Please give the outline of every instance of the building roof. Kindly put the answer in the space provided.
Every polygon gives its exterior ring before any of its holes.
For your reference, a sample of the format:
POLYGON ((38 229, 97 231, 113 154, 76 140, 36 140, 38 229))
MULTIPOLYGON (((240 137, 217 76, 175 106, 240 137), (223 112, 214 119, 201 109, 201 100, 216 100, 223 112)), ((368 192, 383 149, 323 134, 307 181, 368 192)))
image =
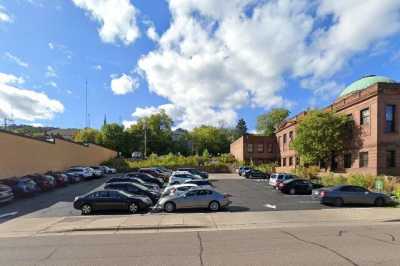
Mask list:
POLYGON ((395 81, 387 77, 383 76, 369 75, 371 76, 366 76, 352 83, 343 90, 339 96, 340 97, 342 97, 352 93, 358 91, 365 89, 377 83, 395 83, 395 81))

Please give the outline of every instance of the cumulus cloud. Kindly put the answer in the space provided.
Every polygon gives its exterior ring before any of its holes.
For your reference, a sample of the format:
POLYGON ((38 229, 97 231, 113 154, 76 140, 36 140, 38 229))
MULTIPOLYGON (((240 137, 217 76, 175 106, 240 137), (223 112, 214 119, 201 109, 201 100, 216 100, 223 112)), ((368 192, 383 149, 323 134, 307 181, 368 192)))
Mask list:
POLYGON ((0 84, 15 84, 13 85, 23 84, 25 82, 24 78, 20 77, 17 77, 11 74, 7 74, 3 73, 0 72, 0 84))
POLYGON ((176 110, 180 111, 180 127, 191 127, 202 124, 219 125, 221 120, 227 125, 234 125, 237 117, 236 113, 239 108, 248 105, 267 109, 277 106, 287 106, 292 104, 281 96, 281 92, 286 86, 286 77, 294 78, 318 94, 335 89, 339 86, 330 80, 336 74, 358 53, 366 51, 374 44, 400 32, 400 2, 396 0, 336 1, 277 0, 265 1, 243 0, 220 1, 206 0, 168 0, 172 18, 171 25, 159 38, 157 48, 141 58, 138 63, 138 67, 145 77, 152 92, 169 100, 176 110))
POLYGON ((137 80, 137 79, 125 74, 123 74, 119 77, 112 76, 111 84, 111 88, 115 95, 123 95, 132 92, 138 88, 139 84, 137 80))
POLYGON ((102 40, 107 43, 114 43, 120 41, 126 45, 132 44, 140 35, 139 29, 136 23, 137 10, 130 2, 129 0, 73 0, 75 5, 89 12, 92 18, 102 25, 99 30, 99 34, 102 40))
POLYGON ((12 117, 15 119, 19 119, 29 121, 33 121, 41 119, 52 119, 56 113, 61 113, 65 110, 63 104, 57 100, 51 99, 45 94, 27 89, 16 88, 16 85, 23 83, 23 79, 9 74, 0 73, 0 115, 3 117, 12 117))
POLYGON ((13 22, 13 21, 10 15, 9 15, 4 7, 0 5, 0 23, 4 22, 5 23, 9 23, 13 22))
POLYGON ((147 30, 146 35, 147 33, 148 38, 156 42, 158 42, 159 38, 159 36, 154 26, 150 26, 147 30))
POLYGON ((4 56, 18 65, 22 67, 27 68, 29 67, 29 64, 18 57, 14 55, 9 52, 7 52, 3 55, 6 55, 4 56))

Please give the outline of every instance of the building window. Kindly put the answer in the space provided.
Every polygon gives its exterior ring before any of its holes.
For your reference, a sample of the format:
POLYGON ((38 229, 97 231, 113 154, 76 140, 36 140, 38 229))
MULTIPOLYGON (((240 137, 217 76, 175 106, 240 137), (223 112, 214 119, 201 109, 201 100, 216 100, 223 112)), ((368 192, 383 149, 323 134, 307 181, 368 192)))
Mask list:
POLYGON ((286 144, 287 140, 287 134, 284 134, 283 137, 283 143, 286 144))
POLYGON ((268 145, 268 153, 273 153, 273 146, 270 142, 268 145))
POLYGON ((387 167, 390 168, 396 167, 396 151, 392 150, 385 152, 387 153, 386 157, 387 163, 387 167))
POLYGON ((394 132, 395 130, 395 105, 386 105, 385 108, 385 118, 386 122, 385 127, 385 132, 387 133, 394 132))
POLYGON ((369 125, 370 123, 370 112, 369 108, 367 108, 360 111, 360 125, 369 125))
POLYGON ((290 143, 293 139, 293 131, 290 131, 289 134, 289 141, 290 143))
POLYGON ((247 148, 248 153, 252 153, 253 151, 253 144, 249 144, 248 143, 247 148))
POLYGON ((292 166, 293 164, 293 157, 289 157, 289 166, 292 166))
POLYGON ((359 167, 361 168, 368 167, 368 152, 360 152, 359 155, 359 167))
POLYGON ((344 168, 351 168, 352 164, 352 154, 350 153, 346 154, 344 154, 344 168))
POLYGON ((285 167, 286 165, 286 158, 283 158, 282 161, 282 166, 285 167))
POLYGON ((259 153, 263 153, 264 151, 264 144, 257 144, 257 152, 259 153))

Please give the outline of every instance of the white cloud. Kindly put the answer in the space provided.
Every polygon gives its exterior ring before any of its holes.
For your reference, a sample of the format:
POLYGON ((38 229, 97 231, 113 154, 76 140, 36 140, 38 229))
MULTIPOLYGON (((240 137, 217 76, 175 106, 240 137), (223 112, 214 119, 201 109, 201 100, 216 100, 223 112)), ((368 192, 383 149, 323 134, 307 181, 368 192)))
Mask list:
POLYGON ((66 90, 66 93, 70 95, 73 93, 71 90, 66 90))
POLYGON ((52 81, 51 81, 46 84, 54 88, 58 88, 58 86, 56 82, 52 81))
POLYGON ((46 69, 47 69, 46 74, 45 72, 46 77, 51 78, 53 78, 57 77, 57 74, 55 70, 52 66, 48 65, 46 69))
POLYGON ((159 36, 154 26, 150 26, 147 30, 146 35, 147 33, 148 38, 156 42, 158 42, 159 38, 159 36))
POLYGON ((114 77, 112 76, 111 84, 111 88, 115 95, 123 95, 132 92, 138 88, 139 84, 137 80, 137 79, 131 77, 131 76, 124 74, 123 74, 119 77, 114 77))
POLYGON ((128 120, 124 120, 122 123, 125 129, 129 128, 133 125, 137 123, 137 121, 135 120, 130 121, 128 120))
POLYGON ((0 23, 4 22, 5 23, 9 23, 13 22, 13 21, 10 15, 9 15, 4 7, 0 5, 0 23))
POLYGON ((48 45, 48 46, 50 49, 51 50, 57 51, 65 55, 69 60, 72 59, 73 54, 72 51, 69 50, 68 47, 62 44, 57 43, 53 42, 49 42, 48 45))
POLYGON ((286 86, 286 76, 299 80, 304 86, 308 85, 318 95, 327 90, 336 92, 339 85, 330 79, 342 69, 353 56, 366 51, 373 45, 399 32, 400 1, 395 0, 335 1, 278 0, 264 1, 242 0, 221 1, 207 0, 169 0, 169 6, 172 16, 170 28, 160 36, 157 49, 139 59, 138 65, 149 85, 151 91, 169 100, 176 110, 180 111, 180 126, 188 128, 202 124, 210 124, 219 125, 221 120, 227 125, 233 126, 236 121, 238 109, 248 105, 268 109, 275 106, 285 106, 293 104, 281 96, 281 92, 286 86))
POLYGON ((132 44, 140 35, 138 27, 136 23, 137 10, 130 2, 129 0, 73 0, 75 5, 89 12, 92 18, 101 24, 101 28, 99 30, 99 34, 102 40, 107 43, 114 43, 119 40, 126 45, 132 44))
POLYGON ((102 66, 100 65, 97 65, 93 66, 94 69, 98 71, 101 71, 102 70, 102 66))
POLYGON ((65 110, 63 104, 57 100, 51 99, 45 94, 26 89, 18 88, 14 85, 23 83, 23 79, 9 74, 0 73, 0 113, 2 117, 11 117, 15 119, 30 121, 34 121, 40 119, 52 119, 56 113, 61 113, 65 110))
POLYGON ((8 52, 7 51, 4 55, 10 60, 17 64, 18 65, 22 67, 27 68, 29 67, 29 64, 18 57, 8 52))
POLYGON ((7 74, 3 73, 0 72, 0 84, 7 84, 11 85, 13 84, 15 85, 22 84, 26 81, 21 77, 17 77, 11 74, 7 74))

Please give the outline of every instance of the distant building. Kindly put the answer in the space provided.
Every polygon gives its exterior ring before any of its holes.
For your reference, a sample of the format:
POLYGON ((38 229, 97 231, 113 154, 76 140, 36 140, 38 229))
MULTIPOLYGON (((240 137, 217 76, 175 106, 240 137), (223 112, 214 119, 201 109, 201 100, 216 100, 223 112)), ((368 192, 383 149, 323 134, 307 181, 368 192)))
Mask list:
MULTIPOLYGON (((354 120, 354 125, 344 153, 327 158, 328 163, 326 167, 335 172, 354 173, 366 173, 374 175, 400 175, 400 84, 389 78, 380 76, 366 76, 354 82, 345 88, 338 98, 323 110, 334 111, 341 114, 346 114, 354 120)), ((299 119, 308 113, 303 112, 281 124, 276 134, 275 140, 278 145, 274 155, 278 160, 278 166, 277 171, 287 172, 299 165, 299 159, 295 151, 290 148, 290 142, 296 137, 296 129, 299 119)), ((231 144, 231 152, 238 160, 249 159, 249 153, 242 157, 238 151, 243 150, 245 154, 246 143, 240 139, 231 144)))
POLYGON ((52 129, 54 130, 47 131, 47 134, 51 136, 58 136, 68 140, 73 140, 75 136, 79 131, 78 129, 52 129))
POLYGON ((248 163, 252 162, 256 164, 269 163, 275 162, 278 158, 277 155, 278 153, 276 139, 277 138, 273 137, 260 136, 252 134, 245 134, 230 145, 230 152, 237 160, 242 161, 248 163))

